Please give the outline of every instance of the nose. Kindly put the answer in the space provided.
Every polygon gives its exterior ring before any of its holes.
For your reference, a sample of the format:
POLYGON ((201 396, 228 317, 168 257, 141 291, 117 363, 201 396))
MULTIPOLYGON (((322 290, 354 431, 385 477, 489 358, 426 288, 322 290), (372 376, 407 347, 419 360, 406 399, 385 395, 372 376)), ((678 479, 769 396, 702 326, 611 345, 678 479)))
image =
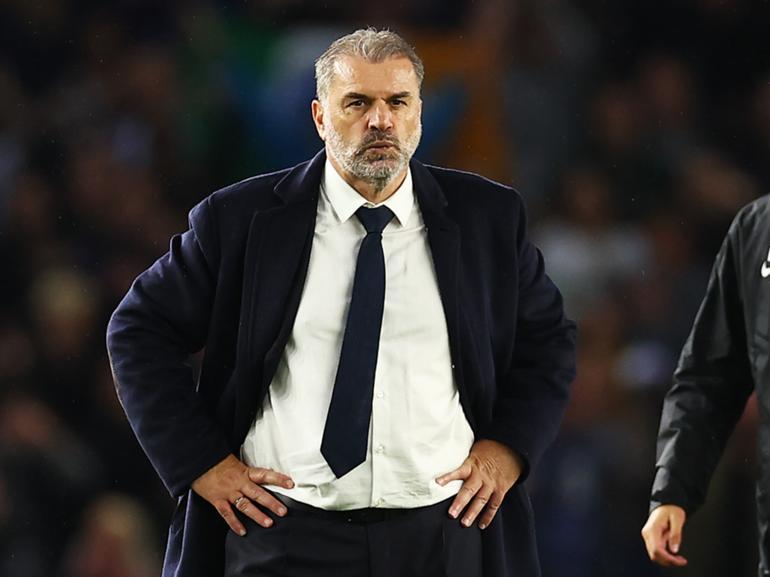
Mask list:
POLYGON ((376 100, 369 110, 368 127, 370 129, 377 129, 381 131, 387 131, 393 128, 393 118, 392 113, 388 104, 381 100, 376 100))

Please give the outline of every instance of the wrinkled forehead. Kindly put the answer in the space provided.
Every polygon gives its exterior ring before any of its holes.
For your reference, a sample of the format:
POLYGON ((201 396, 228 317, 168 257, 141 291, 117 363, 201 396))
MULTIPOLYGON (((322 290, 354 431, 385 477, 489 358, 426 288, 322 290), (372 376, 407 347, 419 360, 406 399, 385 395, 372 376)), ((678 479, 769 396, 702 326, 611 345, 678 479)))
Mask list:
POLYGON ((334 62, 334 73, 330 85, 330 96, 337 97, 352 92, 374 96, 407 92, 419 96, 419 87, 417 77, 412 63, 408 58, 399 56, 386 59, 380 62, 372 62, 358 56, 342 56, 334 62))

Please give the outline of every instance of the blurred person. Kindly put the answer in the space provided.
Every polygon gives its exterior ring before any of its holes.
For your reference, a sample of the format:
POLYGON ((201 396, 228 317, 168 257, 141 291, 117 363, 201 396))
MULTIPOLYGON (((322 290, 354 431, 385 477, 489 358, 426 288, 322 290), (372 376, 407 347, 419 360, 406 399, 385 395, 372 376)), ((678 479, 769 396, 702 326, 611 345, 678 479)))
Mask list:
POLYGON ((698 88, 692 67, 682 57, 669 53, 651 52, 643 56, 635 82, 641 98, 647 130, 646 145, 652 151, 651 155, 662 174, 669 180, 690 152, 698 144, 699 130, 703 123, 700 112, 700 101, 698 88))
POLYGON ((59 576, 64 577, 155 577, 160 569, 160 554, 155 545, 153 537, 153 528, 147 513, 136 500, 123 495, 106 493, 99 496, 88 506, 78 529, 69 546, 59 576))
POLYGON ((563 177, 557 204, 559 212, 548 218, 536 229, 534 236, 553 270, 553 280, 562 288, 566 309, 573 318, 580 319, 585 312, 607 302, 608 296, 621 281, 632 279, 636 281, 648 264, 649 246, 638 226, 619 225, 615 216, 613 187, 605 171, 599 165, 579 164, 568 169, 563 177))
POLYGON ((745 206, 734 219, 716 257, 706 293, 680 357, 672 386, 665 398, 658 437, 656 472, 651 494, 650 515, 641 533, 651 560, 665 566, 685 566, 688 560, 680 552, 685 522, 705 501, 709 482, 728 439, 740 417, 752 392, 756 392, 759 409, 759 435, 760 469, 756 492, 759 539, 759 576, 770 575, 770 456, 767 383, 770 378, 770 293, 767 289, 770 273, 770 197, 765 196, 745 206))
POLYGON ((27 383, 21 382, 0 397, 0 509, 0 574, 18 577, 46 577, 52 575, 72 529, 71 523, 100 480, 101 471, 89 448, 41 399, 29 394, 27 383))
POLYGON ((626 322, 629 328, 628 343, 624 354, 623 369, 629 382, 638 390, 647 389, 655 399, 654 413, 659 413, 659 397, 669 385, 670 377, 675 368, 681 347, 688 335, 699 304, 691 295, 700 293, 708 280, 711 262, 705 261, 694 249, 694 233, 683 214, 671 207, 661 207, 658 213, 649 217, 640 227, 649 251, 644 266, 638 268, 635 275, 627 277, 621 287, 627 310, 626 322))
POLYGON ((589 103, 590 111, 588 134, 588 154, 592 161, 601 165, 609 177, 614 191, 619 191, 615 196, 617 215, 625 220, 638 221, 644 218, 665 200, 665 187, 670 177, 658 149, 650 146, 650 137, 653 124, 648 118, 649 110, 640 96, 638 87, 628 80, 609 80, 599 85, 589 103))
MULTIPOLYGON (((638 516, 642 513, 648 488, 643 456, 655 454, 648 415, 640 406, 639 399, 618 370, 624 342, 622 333, 617 330, 606 332, 601 325, 606 321, 613 322, 600 306, 594 311, 588 311, 581 321, 581 335, 576 379, 572 388, 572 397, 560 435, 545 455, 532 484, 533 503, 536 513, 538 536, 550 555, 543 555, 543 577, 603 577, 657 575, 655 568, 644 562, 644 553, 634 540, 638 530, 638 516)), ((603 308, 613 309, 623 322, 622 308, 608 299, 603 308)))
POLYGON ((560 294, 545 274, 542 257, 528 239, 521 199, 512 189, 469 173, 427 166, 411 158, 420 138, 422 63, 411 47, 394 32, 361 29, 334 42, 316 62, 317 97, 311 113, 325 148, 311 160, 293 168, 249 179, 210 195, 190 212, 190 230, 172 238, 170 251, 138 278, 109 321, 107 340, 117 391, 136 435, 177 504, 170 528, 163 575, 167 576, 326 575, 482 575, 489 577, 539 574, 531 506, 523 482, 557 431, 574 373, 574 324, 564 316, 560 294), (205 347, 197 387, 189 356, 205 347))
POLYGON ((15 302, 24 291, 35 271, 55 259, 61 251, 61 244, 57 239, 55 191, 42 176, 33 172, 23 172, 14 177, 5 213, 0 216, 0 233, 3 241, 0 245, 0 259, 6 264, 0 289, 0 297, 6 302, 15 302))

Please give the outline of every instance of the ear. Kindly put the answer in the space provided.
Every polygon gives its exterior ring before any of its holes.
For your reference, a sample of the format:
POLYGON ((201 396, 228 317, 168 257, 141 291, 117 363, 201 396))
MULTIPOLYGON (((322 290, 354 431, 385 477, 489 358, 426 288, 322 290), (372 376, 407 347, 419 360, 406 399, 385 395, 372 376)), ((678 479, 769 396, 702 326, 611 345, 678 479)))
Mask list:
POLYGON ((314 99, 311 104, 311 112, 314 123, 317 131, 322 141, 325 141, 324 109, 322 104, 318 99, 314 99))

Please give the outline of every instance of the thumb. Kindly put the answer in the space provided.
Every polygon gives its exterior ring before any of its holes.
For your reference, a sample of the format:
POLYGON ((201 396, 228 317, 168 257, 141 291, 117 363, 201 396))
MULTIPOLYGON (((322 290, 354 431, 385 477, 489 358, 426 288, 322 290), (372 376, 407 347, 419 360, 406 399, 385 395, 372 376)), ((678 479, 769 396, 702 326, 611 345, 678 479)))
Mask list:
POLYGON ((683 527, 685 520, 685 516, 682 510, 673 509, 669 514, 669 533, 667 539, 669 549, 672 553, 677 554, 681 544, 683 527))
POLYGON ((470 476, 472 469, 467 458, 462 465, 456 469, 437 478, 436 481, 439 485, 444 485, 450 481, 457 480, 463 480, 470 476))

